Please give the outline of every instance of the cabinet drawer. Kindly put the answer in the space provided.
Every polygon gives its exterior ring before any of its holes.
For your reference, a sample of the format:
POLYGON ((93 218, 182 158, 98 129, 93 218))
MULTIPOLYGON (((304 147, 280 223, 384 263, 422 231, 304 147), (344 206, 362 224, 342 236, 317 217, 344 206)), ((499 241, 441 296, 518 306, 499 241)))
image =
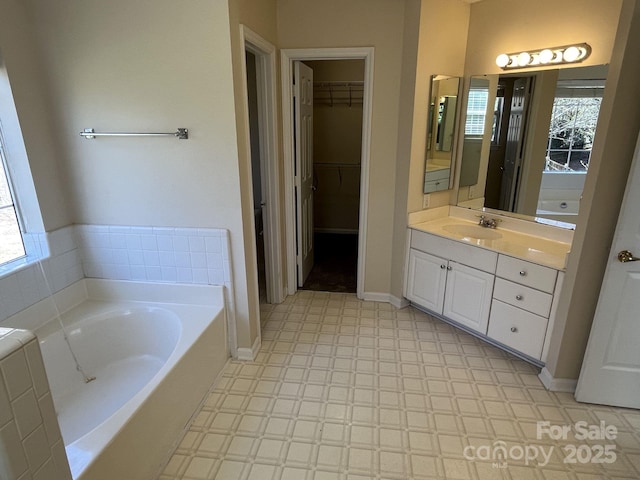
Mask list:
POLYGON ((427 171, 425 175, 425 180, 427 181, 449 179, 450 175, 450 168, 439 168, 441 169, 427 171))
POLYGON ((449 189, 449 179, 448 179, 426 181, 424 184, 424 193, 429 193, 437 191, 443 191, 449 189))
POLYGON ((557 275, 557 270, 535 264, 515 258, 503 255, 499 255, 497 266, 496 275, 503 278, 549 293, 553 293, 557 275))
POLYGON ((528 311, 546 318, 550 317, 549 316, 552 300, 552 295, 500 278, 496 278, 493 297, 506 303, 528 311))
POLYGON ((493 299, 487 336, 499 342, 525 354, 533 358, 540 359, 548 323, 547 319, 504 303, 493 299))
POLYGON ((443 238, 438 236, 412 229, 411 232, 411 248, 436 255, 489 273, 495 273, 498 254, 497 253, 443 238))

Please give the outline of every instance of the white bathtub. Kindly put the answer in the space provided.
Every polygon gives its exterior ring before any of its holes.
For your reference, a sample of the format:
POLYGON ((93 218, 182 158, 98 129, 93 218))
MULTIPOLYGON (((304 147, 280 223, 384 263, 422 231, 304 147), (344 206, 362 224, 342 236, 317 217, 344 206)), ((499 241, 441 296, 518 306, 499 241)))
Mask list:
POLYGON ((158 475, 191 416, 222 369, 229 355, 222 286, 159 284, 91 279, 85 279, 62 293, 57 301, 65 312, 61 317, 73 349, 83 369, 97 380, 86 383, 77 371, 57 320, 53 319, 35 330, 39 339, 52 394, 73 477, 77 480, 151 479, 158 475))

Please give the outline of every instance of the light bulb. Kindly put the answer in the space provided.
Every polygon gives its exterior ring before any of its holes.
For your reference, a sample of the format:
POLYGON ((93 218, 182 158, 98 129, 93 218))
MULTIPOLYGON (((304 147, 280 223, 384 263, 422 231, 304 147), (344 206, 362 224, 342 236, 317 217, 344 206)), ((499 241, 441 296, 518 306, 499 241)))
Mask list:
POLYGON ((527 52, 523 52, 518 55, 518 65, 522 67, 529 65, 532 59, 531 55, 527 52))
POLYGON ((581 54, 581 52, 579 48, 575 46, 571 46, 565 50, 563 54, 563 58, 565 62, 572 62, 577 61, 581 54))
POLYGON ((506 54, 502 53, 504 54, 497 55, 499 56, 496 59, 496 63, 498 67, 504 68, 508 65, 510 61, 510 57, 506 54))
POLYGON ((554 57, 554 53, 552 50, 548 49, 544 49, 539 53, 538 57, 541 64, 546 64, 552 61, 554 57))

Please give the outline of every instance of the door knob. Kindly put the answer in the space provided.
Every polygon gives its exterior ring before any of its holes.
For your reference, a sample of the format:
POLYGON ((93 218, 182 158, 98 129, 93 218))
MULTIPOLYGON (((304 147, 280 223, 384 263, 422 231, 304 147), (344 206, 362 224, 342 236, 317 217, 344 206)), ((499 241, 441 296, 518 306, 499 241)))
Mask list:
POLYGON ((640 259, 640 258, 634 257, 632 253, 628 250, 624 250, 620 252, 619 253, 617 257, 619 261, 623 263, 635 261, 639 261, 640 259))

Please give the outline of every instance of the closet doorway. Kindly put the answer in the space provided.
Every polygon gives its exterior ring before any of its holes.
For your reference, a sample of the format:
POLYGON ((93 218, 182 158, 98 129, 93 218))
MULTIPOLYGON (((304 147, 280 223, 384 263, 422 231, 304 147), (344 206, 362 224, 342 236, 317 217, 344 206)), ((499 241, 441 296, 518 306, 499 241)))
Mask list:
POLYGON ((344 49, 282 50, 283 82, 283 116, 288 254, 287 261, 289 294, 294 293, 298 288, 317 291, 354 292, 361 297, 363 292, 364 258, 366 247, 366 215, 371 116, 370 112, 373 57, 372 48, 344 49), (313 98, 309 99, 310 90, 313 98))
POLYGON ((362 124, 364 81, 364 59, 351 60, 318 60, 302 62, 313 71, 313 150, 312 168, 313 216, 313 239, 314 261, 308 276, 298 283, 300 288, 306 290, 357 293, 357 273, 362 139, 362 124))

